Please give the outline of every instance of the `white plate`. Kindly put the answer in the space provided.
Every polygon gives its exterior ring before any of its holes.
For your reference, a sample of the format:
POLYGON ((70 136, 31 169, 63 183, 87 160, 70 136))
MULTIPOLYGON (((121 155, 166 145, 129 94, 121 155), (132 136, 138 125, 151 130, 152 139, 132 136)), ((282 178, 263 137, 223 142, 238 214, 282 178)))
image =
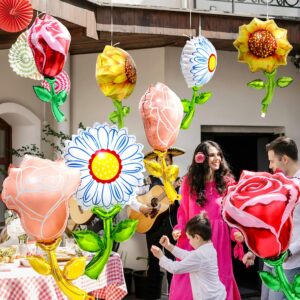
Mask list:
POLYGON ((18 260, 16 260, 12 263, 6 263, 0 264, 0 271, 10 271, 18 267, 19 267, 20 263, 20 261, 18 260))

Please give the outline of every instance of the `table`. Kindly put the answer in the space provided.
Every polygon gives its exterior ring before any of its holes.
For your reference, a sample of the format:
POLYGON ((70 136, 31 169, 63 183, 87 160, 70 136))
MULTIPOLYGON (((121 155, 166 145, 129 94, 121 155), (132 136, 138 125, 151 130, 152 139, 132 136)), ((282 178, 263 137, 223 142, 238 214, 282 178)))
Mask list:
MULTIPOLYGON (((18 267, 8 272, 4 271, 0 271, 0 300, 66 300, 67 298, 59 289, 55 281, 52 276, 43 276, 37 273, 31 267, 18 267)), ((103 271, 97 280, 91 279, 84 275, 72 282, 77 286, 98 298, 110 300, 118 300, 123 298, 127 294, 127 290, 124 277, 122 262, 118 253, 114 253, 109 259, 109 260, 103 271)))

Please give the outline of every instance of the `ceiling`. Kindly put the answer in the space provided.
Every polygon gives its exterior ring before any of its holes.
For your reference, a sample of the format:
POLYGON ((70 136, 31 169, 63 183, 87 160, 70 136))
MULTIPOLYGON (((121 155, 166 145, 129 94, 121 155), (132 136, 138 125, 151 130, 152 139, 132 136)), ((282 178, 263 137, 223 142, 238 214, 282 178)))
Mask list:
MULTIPOLYGON (((235 49, 232 44, 237 35, 239 26, 250 22, 252 18, 231 15, 193 12, 190 20, 190 14, 186 12, 178 11, 159 10, 124 7, 119 7, 101 6, 83 1, 74 1, 68 0, 67 2, 75 4, 80 7, 94 12, 95 16, 98 40, 87 36, 85 27, 60 19, 70 31, 72 38, 70 50, 71 55, 80 54, 101 52, 106 44, 111 44, 120 43, 120 47, 126 50, 171 46, 183 47, 188 37, 185 35, 197 35, 201 34, 209 39, 213 43, 217 50, 234 51, 235 49), (113 29, 113 35, 110 33, 112 27, 113 29)), ((288 29, 288 40, 294 47, 293 52, 300 52, 300 22, 293 20, 276 20, 277 26, 288 29)), ((20 33, 10 33, 0 30, 0 49, 9 49, 20 33)))

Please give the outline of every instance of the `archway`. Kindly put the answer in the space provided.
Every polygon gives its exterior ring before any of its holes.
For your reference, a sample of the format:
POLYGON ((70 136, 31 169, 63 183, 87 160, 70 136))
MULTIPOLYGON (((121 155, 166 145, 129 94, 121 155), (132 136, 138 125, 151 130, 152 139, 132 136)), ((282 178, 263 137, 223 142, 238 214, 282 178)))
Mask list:
MULTIPOLYGON (((7 123, 11 126, 12 130, 12 148, 20 148, 24 145, 36 144, 39 148, 41 145, 41 122, 39 118, 33 113, 25 107, 21 105, 14 103, 0 103, 0 117, 7 123)), ((13 162, 16 166, 20 161, 20 159, 13 157, 13 162)))

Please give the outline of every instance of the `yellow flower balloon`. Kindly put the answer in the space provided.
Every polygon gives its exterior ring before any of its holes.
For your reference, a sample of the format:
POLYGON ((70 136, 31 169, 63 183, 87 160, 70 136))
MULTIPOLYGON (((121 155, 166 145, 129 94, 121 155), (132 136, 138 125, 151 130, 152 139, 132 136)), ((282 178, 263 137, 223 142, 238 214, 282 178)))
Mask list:
POLYGON ((96 66, 96 79, 99 85, 101 90, 105 96, 112 98, 114 100, 121 100, 130 96, 134 89, 136 82, 136 67, 134 62, 130 55, 125 51, 119 48, 107 45, 105 47, 103 52, 98 55, 96 66))
POLYGON ((255 72, 259 70, 265 71, 270 73, 280 65, 287 65, 287 57, 292 48, 291 44, 287 41, 287 30, 277 26, 274 20, 270 20, 264 21, 254 18, 249 24, 245 24, 239 27, 239 33, 238 37, 233 44, 238 50, 238 58, 239 62, 247 63, 251 71, 255 72))
POLYGON ((290 85, 293 81, 293 77, 281 77, 276 80, 276 74, 278 66, 287 64, 287 57, 292 48, 287 39, 287 30, 285 29, 279 28, 273 20, 262 21, 256 18, 254 18, 250 23, 239 27, 239 33, 238 37, 233 44, 238 50, 238 61, 249 65, 250 71, 255 72, 262 69, 267 80, 256 79, 246 84, 250 87, 260 90, 265 89, 266 93, 261 102, 261 116, 265 117, 269 106, 272 101, 275 89, 276 87, 284 88, 290 85))

